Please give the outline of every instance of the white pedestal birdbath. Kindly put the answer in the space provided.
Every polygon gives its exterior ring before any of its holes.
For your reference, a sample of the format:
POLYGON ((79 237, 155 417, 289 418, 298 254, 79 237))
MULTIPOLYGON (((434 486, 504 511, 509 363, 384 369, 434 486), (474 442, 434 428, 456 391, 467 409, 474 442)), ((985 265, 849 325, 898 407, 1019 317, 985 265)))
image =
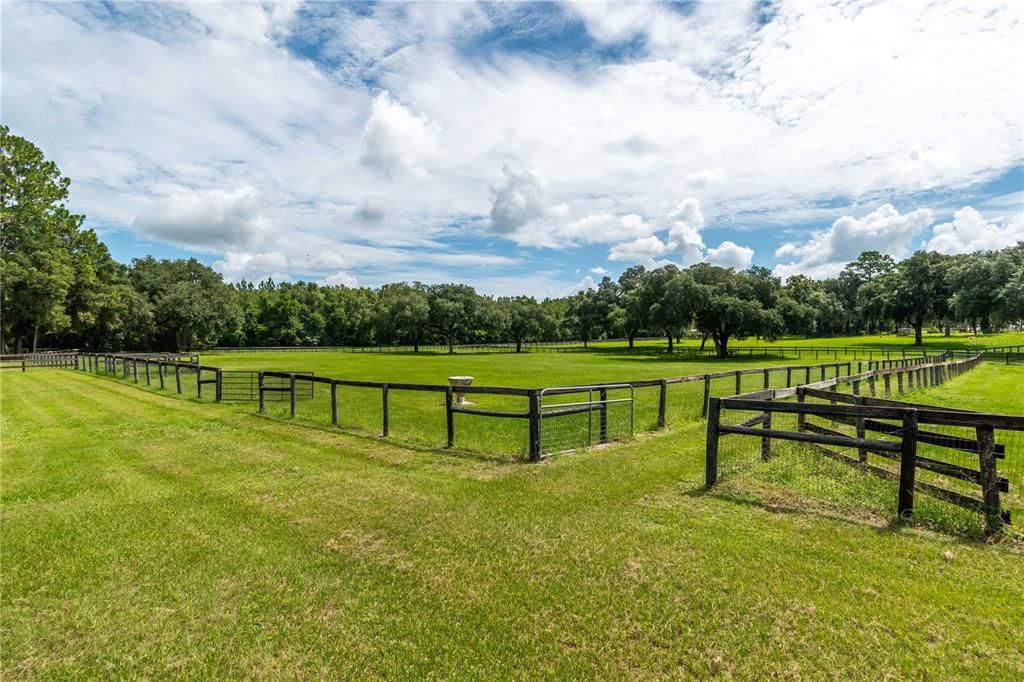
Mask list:
POLYGON ((455 395, 456 401, 460 406, 465 403, 465 393, 459 392, 457 389, 461 387, 466 387, 471 385, 474 377, 470 376, 450 376, 448 378, 450 385, 456 389, 455 395))

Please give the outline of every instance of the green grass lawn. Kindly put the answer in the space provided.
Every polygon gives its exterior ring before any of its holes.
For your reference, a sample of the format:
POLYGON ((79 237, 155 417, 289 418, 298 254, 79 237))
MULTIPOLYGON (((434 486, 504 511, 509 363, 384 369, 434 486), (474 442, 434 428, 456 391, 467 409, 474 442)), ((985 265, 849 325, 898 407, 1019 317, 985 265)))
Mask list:
MULTIPOLYGON (((767 346, 802 347, 909 349, 914 347, 914 337, 891 334, 839 337, 786 337, 774 342, 769 342, 753 337, 729 340, 729 347, 738 351, 752 346, 761 347, 767 346)), ((951 349, 970 349, 1011 345, 1024 345, 1024 333, 1012 333, 984 334, 954 333, 947 337, 943 334, 924 334, 923 339, 923 347, 934 350, 951 349)), ((635 342, 639 348, 666 348, 667 342, 663 339, 649 339, 635 342)), ((611 342, 596 342, 590 345, 597 347, 613 347, 620 348, 626 344, 622 340, 611 342)), ((680 345, 689 348, 700 345, 700 339, 683 339, 680 345)), ((706 348, 713 348, 713 342, 709 339, 706 348)))
MULTIPOLYGON (((769 357, 716 360, 663 355, 631 355, 619 353, 544 353, 500 354, 481 352, 450 355, 443 353, 394 353, 304 352, 300 351, 205 355, 202 362, 225 369, 307 371, 330 378, 384 382, 447 384, 448 375, 472 375, 475 385, 531 388, 583 385, 714 373, 745 368, 823 362, 807 355, 801 359, 769 357)), ((411 444, 438 446, 447 441, 443 393, 389 391, 391 436, 411 444)), ((481 452, 520 457, 528 452, 528 423, 524 420, 482 418, 468 415, 456 415, 456 445, 481 452)), ((380 434, 382 426, 380 390, 342 387, 339 391, 341 427, 349 432, 380 434)), ((669 385, 666 416, 670 425, 700 419, 703 402, 703 382, 669 385)), ((634 422, 637 432, 656 428, 659 391, 657 387, 636 389, 634 422)), ((329 390, 317 386, 313 400, 299 401, 297 419, 326 427, 330 422, 329 390)), ((580 415, 549 423, 548 437, 572 444, 586 441, 587 417, 580 415)), ((529 409, 526 397, 474 395, 470 398, 478 409, 524 413, 529 409)), ((712 395, 733 395, 736 391, 733 377, 716 379, 711 386, 712 395)), ((612 427, 617 433, 628 432, 628 410, 618 405, 612 415, 612 427)), ((748 391, 763 388, 763 376, 747 375, 741 377, 741 390, 748 391)), ((284 402, 269 403, 267 413, 286 418, 289 406, 284 402)), ((772 386, 785 386, 785 371, 771 374, 772 386)), ((583 399, 579 395, 552 399, 563 402, 583 399)), ((828 367, 825 376, 834 376, 835 368, 828 367)))
MULTIPOLYGON (((750 494, 761 500, 784 499, 795 505, 811 508, 818 503, 885 524, 892 515, 897 492, 896 482, 867 475, 862 471, 824 457, 802 444, 775 441, 772 446, 774 457, 769 464, 761 464, 759 439, 728 436, 721 442, 720 464, 727 477, 719 492, 735 494, 740 498, 750 494)), ((1024 380, 1024 366, 1007 366, 994 362, 988 362, 939 386, 916 390, 893 396, 904 402, 1013 415, 1024 414, 1024 398, 1015 390, 1024 380)), ((1005 447, 1006 457, 997 461, 998 474, 1009 480, 1010 490, 1001 494, 1001 506, 1015 518, 1011 533, 1016 538, 1024 518, 1024 431, 996 430, 996 442, 1005 447)), ((919 492, 915 497, 915 522, 949 533, 982 539, 987 531, 982 516, 919 492)), ((976 454, 926 443, 917 443, 918 455, 978 470, 979 462, 976 454)), ((981 499, 978 484, 918 469, 916 480, 981 499)), ((923 428, 931 432, 972 440, 977 437, 975 429, 970 427, 929 425, 923 428)), ((779 414, 774 419, 773 426, 787 430, 797 430, 796 416, 779 414)), ((898 473, 898 463, 871 453, 868 463, 898 473)), ((820 425, 840 430, 850 436, 856 435, 853 427, 813 420, 820 425)), ((743 412, 726 414, 726 423, 735 423, 755 414, 743 412)), ((851 389, 847 384, 840 391, 849 395, 851 389)), ((856 450, 846 450, 845 454, 855 458, 856 450)))
POLYGON ((31 677, 397 677, 522 678, 528 677, 945 678, 1020 679, 1024 674, 1024 560, 1011 544, 984 545, 910 527, 869 523, 831 507, 797 511, 772 499, 702 492, 703 424, 682 421, 670 433, 529 465, 395 445, 256 416, 248 406, 199 404, 68 371, 37 370, 0 376, 2 557, 0 655, 4 680, 31 677))

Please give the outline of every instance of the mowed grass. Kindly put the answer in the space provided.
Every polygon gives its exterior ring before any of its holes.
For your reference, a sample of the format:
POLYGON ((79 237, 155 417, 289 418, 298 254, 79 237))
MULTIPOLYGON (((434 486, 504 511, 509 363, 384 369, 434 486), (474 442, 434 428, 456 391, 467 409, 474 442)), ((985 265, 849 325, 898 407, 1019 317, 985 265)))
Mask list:
POLYGON ((398 447, 379 440, 316 430, 254 415, 249 408, 189 402, 70 371, 40 370, 2 375, 2 576, 0 652, 3 678, 193 677, 541 678, 639 677, 1020 679, 1024 674, 1024 560, 1011 546, 976 543, 905 527, 873 526, 823 508, 818 514, 702 491, 703 424, 685 421, 667 434, 531 465, 398 447))
MULTIPOLYGON (((474 385, 531 388, 601 384, 732 371, 745 368, 829 362, 811 357, 784 359, 776 356, 722 360, 613 353, 443 353, 359 353, 328 351, 297 351, 207 354, 201 357, 202 363, 230 370, 310 371, 316 375, 338 379, 447 385, 449 375, 473 375, 474 385)), ((446 443, 444 394, 390 390, 390 435, 401 442, 435 447, 446 443)), ((456 414, 456 446, 493 455, 521 457, 528 453, 528 422, 523 419, 500 419, 456 414)), ((340 428, 350 432, 378 435, 382 430, 382 399, 380 389, 340 387, 340 428)), ((669 385, 667 392, 666 420, 672 425, 701 419, 703 401, 703 381, 669 385)), ((634 390, 634 430, 640 432, 657 428, 659 387, 647 387, 634 390)), ((297 420, 326 427, 330 422, 330 396, 327 387, 317 386, 312 395, 297 402, 297 420)), ((547 440, 586 445, 589 425, 585 414, 547 422, 547 440)), ((469 407, 524 414, 530 409, 526 397, 472 394, 469 407)), ((629 409, 616 405, 609 426, 613 433, 628 433, 629 409)), ((720 396, 736 394, 735 378, 730 376, 713 380, 710 394, 720 396)), ((763 375, 742 375, 741 391, 751 391, 764 387, 763 375)), ((268 414, 288 418, 287 401, 268 402, 268 414)), ((586 393, 546 398, 546 402, 577 402, 588 398, 586 393)), ((783 370, 770 374, 771 386, 784 387, 787 377, 783 370)), ((628 397, 627 390, 611 393, 612 398, 628 397)), ((835 376, 835 367, 826 367, 826 377, 835 376)), ((794 383, 805 375, 798 371, 791 378, 794 383)), ((817 369, 811 377, 822 378, 817 369)))
MULTIPOLYGON (((737 495, 741 498, 751 494, 763 501, 781 498, 799 507, 810 508, 820 502, 873 523, 887 523, 892 517, 897 491, 897 483, 867 475, 862 471, 824 457, 803 445, 776 441, 772 444, 774 457, 768 465, 760 464, 760 443, 758 439, 729 437, 725 439, 720 460, 722 469, 729 473, 719 493, 737 495)), ((907 392, 894 397, 904 402, 1001 414, 1024 415, 1024 397, 1017 389, 1024 381, 1024 366, 1007 366, 997 362, 988 362, 941 385, 907 392)), ((1001 494, 1001 507, 1011 513, 1014 521, 1008 535, 1019 543, 1024 513, 1024 431, 996 430, 996 442, 1005 446, 1005 457, 997 460, 998 473, 1009 480, 1009 491, 1001 494)), ((957 535, 982 539, 986 534, 985 521, 979 513, 956 506, 919 491, 915 497, 915 523, 957 535)), ((978 470, 978 454, 919 442, 918 455, 978 470)), ((918 468, 916 481, 935 485, 980 499, 978 484, 958 480, 918 468)), ((926 425, 925 430, 971 440, 976 438, 975 428, 926 425)), ((896 473, 899 464, 873 454, 868 459, 870 464, 896 473)), ((786 429, 796 429, 795 416, 776 420, 786 429)), ((840 429, 853 436, 853 428, 816 420, 818 424, 840 429)), ((848 448, 843 454, 856 458, 856 451, 848 448)), ((741 417, 730 415, 733 422, 741 417)))

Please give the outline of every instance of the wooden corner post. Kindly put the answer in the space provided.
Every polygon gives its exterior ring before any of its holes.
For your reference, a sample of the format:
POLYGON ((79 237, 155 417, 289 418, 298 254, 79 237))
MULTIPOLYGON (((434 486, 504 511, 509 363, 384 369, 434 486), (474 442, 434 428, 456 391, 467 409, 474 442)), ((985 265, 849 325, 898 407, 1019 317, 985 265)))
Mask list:
POLYGON ((541 399, 539 391, 535 389, 531 389, 529 396, 530 403, 529 410, 529 435, 530 443, 529 448, 531 461, 539 461, 541 458, 541 452, 542 448, 541 441, 541 399))
POLYGON ((719 425, 721 406, 720 398, 711 398, 709 402, 706 442, 706 473, 705 480, 707 488, 711 488, 718 482, 718 459, 719 425))
POLYGON ((908 409, 903 412, 901 433, 902 437, 900 458, 899 486, 897 512, 900 519, 908 518, 913 513, 917 450, 918 426, 918 417, 916 409, 908 409))
POLYGON ((976 426, 976 433, 978 444, 979 464, 983 504, 987 530, 991 533, 999 532, 1002 528, 1002 517, 1000 508, 999 483, 996 466, 995 447, 995 434, 993 425, 988 424, 976 426))
POLYGON ((454 447, 454 437, 455 439, 454 426, 453 397, 453 390, 452 386, 447 386, 445 393, 446 425, 447 441, 447 447, 450 448, 454 447))

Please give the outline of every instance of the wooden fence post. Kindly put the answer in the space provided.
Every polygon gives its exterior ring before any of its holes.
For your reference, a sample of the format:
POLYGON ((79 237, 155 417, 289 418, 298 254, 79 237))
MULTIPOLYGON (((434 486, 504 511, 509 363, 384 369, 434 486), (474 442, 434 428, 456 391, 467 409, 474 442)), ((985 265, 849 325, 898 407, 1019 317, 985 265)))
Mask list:
POLYGON ((455 437, 454 426, 453 397, 453 387, 447 386, 445 393, 446 425, 447 433, 447 447, 450 448, 454 447, 454 441, 455 437))
POLYGON ((599 389, 599 399, 601 403, 599 414, 599 443, 606 443, 608 440, 608 422, 607 405, 608 395, 607 388, 603 387, 599 389))
MULTIPOLYGON (((856 431, 858 439, 865 439, 866 433, 864 419, 862 416, 856 416, 855 421, 856 431)), ((862 446, 858 448, 858 458, 861 463, 867 463, 867 452, 866 447, 862 446)), ((853 396, 860 397, 860 381, 855 379, 852 383, 853 396)))
POLYGON ((215 398, 218 403, 222 401, 222 371, 219 367, 215 373, 215 377, 216 381, 215 386, 216 389, 215 394, 215 398))
POLYGON ((1000 531, 1002 527, 1002 522, 995 452, 995 443, 994 426, 986 424, 976 427, 983 503, 983 509, 986 519, 987 532, 994 533, 1000 531))
MULTIPOLYGON (((771 456, 771 438, 768 436, 763 436, 761 440, 761 459, 766 462, 770 460, 771 456)), ((770 430, 772 426, 772 414, 770 411, 765 413, 765 418, 763 422, 763 430, 770 430)))
POLYGON ((165 387, 165 364, 162 360, 158 362, 158 371, 160 388, 162 391, 165 387))
POLYGON ((903 412, 901 449, 900 458, 899 487, 897 511, 900 520, 913 514, 918 422, 917 409, 908 409, 903 412))
POLYGON ((389 391, 388 384, 385 382, 382 386, 382 436, 386 438, 389 434, 389 391))
POLYGON ((258 374, 258 389, 259 411, 261 414, 265 413, 265 394, 264 390, 265 384, 265 379, 264 372, 260 371, 258 374))
POLYGON ((197 365, 196 369, 197 391, 197 398, 200 399, 202 398, 202 386, 203 386, 201 377, 202 367, 197 365))
POLYGON ((296 413, 296 376, 293 372, 290 376, 290 381, 289 385, 290 391, 290 417, 295 419, 296 413))
POLYGON ((667 424, 666 418, 667 400, 667 381, 663 378, 660 383, 659 397, 658 420, 659 428, 665 428, 667 424))
POLYGON ((792 386, 792 367, 789 365, 786 369, 786 387, 788 388, 792 386))
POLYGON ((711 398, 709 404, 706 443, 706 473, 705 480, 707 488, 712 488, 718 481, 718 458, 719 424, 721 407, 719 398, 711 398))
POLYGON ((534 388, 530 393, 529 398, 530 402, 529 417, 529 435, 530 441, 529 448, 531 461, 539 461, 541 457, 542 443, 541 445, 540 398, 540 393, 534 388))
POLYGON ((807 384, 811 383, 811 367, 812 366, 808 365, 805 368, 805 382, 803 383, 807 384))
POLYGON ((884 387, 884 394, 886 398, 891 397, 891 375, 886 373, 883 377, 884 387))
MULTIPOLYGON (((805 431, 806 415, 803 413, 798 413, 797 420, 798 426, 797 430, 801 432, 805 431)), ((804 403, 806 399, 805 387, 797 387, 797 399, 798 403, 804 403)))
POLYGON ((176 391, 178 395, 182 394, 182 388, 180 372, 180 364, 175 362, 175 371, 176 391))
POLYGON ((339 422, 338 397, 337 392, 338 385, 336 380, 332 380, 330 387, 331 409, 331 424, 337 426, 339 422))
POLYGON ((735 395, 738 395, 742 393, 742 382, 741 378, 742 376, 740 370, 736 370, 735 375, 735 395))
POLYGON ((706 418, 708 414, 710 394, 711 374, 705 374, 704 379, 702 411, 702 417, 706 418))
POLYGON ((897 394, 899 395, 903 394, 904 390, 903 371, 898 371, 896 375, 897 381, 897 394))

